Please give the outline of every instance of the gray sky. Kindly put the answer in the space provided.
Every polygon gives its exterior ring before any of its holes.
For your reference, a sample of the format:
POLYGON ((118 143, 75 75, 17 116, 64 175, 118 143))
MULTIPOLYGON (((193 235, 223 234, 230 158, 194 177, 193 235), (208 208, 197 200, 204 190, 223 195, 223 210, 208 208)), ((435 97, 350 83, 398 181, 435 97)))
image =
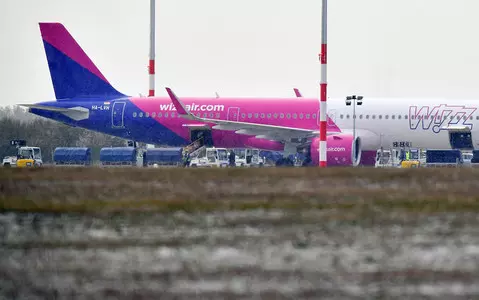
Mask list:
MULTIPOLYGON (((170 86, 180 96, 213 96, 216 90, 221 96, 294 96, 292 88, 297 87, 307 96, 318 96, 320 73, 319 61, 321 0, 157 0, 156 20, 156 95, 167 95, 163 87, 170 86)), ((329 96, 340 97, 354 93, 366 96, 411 97, 479 98, 479 36, 478 0, 329 0, 328 48, 328 74, 329 96)), ((62 22, 113 85, 122 92, 132 95, 147 94, 148 86, 149 22, 149 0, 134 1, 114 0, 0 0, 0 85, 3 96, 0 105, 37 102, 53 99, 54 95, 38 25, 42 21, 62 22)))

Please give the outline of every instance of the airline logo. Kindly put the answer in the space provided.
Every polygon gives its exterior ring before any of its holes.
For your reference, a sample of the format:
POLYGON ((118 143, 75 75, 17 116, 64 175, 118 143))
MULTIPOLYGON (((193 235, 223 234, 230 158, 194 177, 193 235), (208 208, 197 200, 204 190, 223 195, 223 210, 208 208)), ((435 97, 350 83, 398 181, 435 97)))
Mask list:
POLYGON ((411 130, 416 130, 420 129, 427 130, 431 130, 435 133, 439 133, 441 131, 441 127, 446 127, 450 125, 461 125, 466 126, 472 129, 472 115, 477 109, 477 108, 458 105, 450 105, 443 104, 436 106, 423 106, 419 108, 416 106, 409 106, 409 125, 411 130))
POLYGON ((330 147, 326 149, 328 150, 326 151, 337 152, 342 152, 346 151, 345 147, 330 147))
MULTIPOLYGON (((209 112, 216 111, 214 112, 220 111, 224 111, 224 105, 203 104, 199 105, 194 103, 192 104, 186 104, 185 106, 187 110, 191 112, 200 111, 205 111, 209 112)), ((176 111, 176 110, 175 106, 171 103, 169 104, 161 104, 160 106, 160 110, 163 111, 176 111)))

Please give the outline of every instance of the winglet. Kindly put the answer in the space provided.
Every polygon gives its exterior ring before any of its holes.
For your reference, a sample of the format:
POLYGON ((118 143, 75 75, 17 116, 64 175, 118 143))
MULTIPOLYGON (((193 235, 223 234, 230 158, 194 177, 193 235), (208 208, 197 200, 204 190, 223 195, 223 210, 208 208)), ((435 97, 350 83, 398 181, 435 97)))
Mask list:
POLYGON ((299 90, 300 89, 294 88, 294 90, 296 97, 302 97, 302 95, 299 90))
POLYGON ((190 113, 185 107, 181 101, 170 88, 166 87, 166 90, 171 100, 177 111, 180 115, 191 115, 190 113))

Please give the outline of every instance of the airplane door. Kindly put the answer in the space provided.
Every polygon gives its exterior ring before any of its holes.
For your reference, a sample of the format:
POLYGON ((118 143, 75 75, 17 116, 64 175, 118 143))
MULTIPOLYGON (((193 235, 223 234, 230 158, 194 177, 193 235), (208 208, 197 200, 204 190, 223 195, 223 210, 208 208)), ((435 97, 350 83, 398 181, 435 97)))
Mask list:
POLYGON ((239 112, 240 108, 238 107, 229 107, 228 110, 227 120, 234 121, 239 121, 239 112))
POLYGON ((115 101, 113 105, 112 114, 112 128, 123 128, 124 126, 124 112, 126 103, 124 102, 119 102, 115 101))
POLYGON ((337 110, 333 109, 328 112, 327 117, 328 125, 334 126, 336 123, 337 110))
MULTIPOLYGON (((326 117, 327 121, 327 125, 332 125, 331 122, 331 120, 327 119, 329 118, 327 117, 332 118, 333 116, 329 114, 333 113, 332 112, 336 112, 334 111, 336 110, 332 110, 328 112, 327 111, 326 117)), ((317 125, 320 126, 320 110, 318 110, 317 113, 317 125)), ((335 123, 335 113, 334 113, 334 120, 333 120, 335 123)))

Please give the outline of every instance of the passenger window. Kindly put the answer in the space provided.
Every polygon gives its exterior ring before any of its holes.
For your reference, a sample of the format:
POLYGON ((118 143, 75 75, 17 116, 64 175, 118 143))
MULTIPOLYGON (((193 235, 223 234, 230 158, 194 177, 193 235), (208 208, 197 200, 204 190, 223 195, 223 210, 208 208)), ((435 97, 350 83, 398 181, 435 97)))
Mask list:
POLYGON ((304 116, 303 113, 300 113, 299 118, 302 119, 303 119, 304 116))
POLYGON ((293 113, 293 119, 297 119, 297 114, 295 113, 293 113))
POLYGON ((261 118, 264 119, 265 118, 265 114, 263 113, 261 113, 261 118))
POLYGON ((477 117, 476 115, 476 120, 479 120, 479 114, 477 117))
POLYGON ((252 118, 253 114, 252 116, 252 113, 248 113, 248 118, 252 118))
POLYGON ((139 115, 140 118, 143 117, 143 112, 140 112, 139 115))
POLYGON ((242 113, 241 117, 244 119, 246 116, 246 114, 244 113, 242 113))
POLYGON ((156 116, 156 112, 153 112, 151 116, 153 117, 151 118, 155 118, 156 116))
POLYGON ((306 114, 306 119, 310 119, 310 114, 306 114))
POLYGON ((401 119, 401 115, 398 115, 398 119, 401 119))
POLYGON ((388 119, 390 117, 387 115, 385 115, 385 119, 388 119))
POLYGON ((288 112, 286 116, 289 120, 291 118, 291 114, 289 113, 288 112))
POLYGON ((277 119, 278 118, 278 114, 276 113, 274 113, 274 118, 277 119))
POLYGON ((256 113, 254 114, 255 118, 258 118, 260 116, 258 115, 260 114, 256 113))
POLYGON ((268 113, 267 118, 270 119, 271 119, 272 114, 270 113, 268 113))
POLYGON ((171 112, 171 117, 174 118, 175 116, 175 112, 171 112))
POLYGON ((313 114, 312 117, 314 119, 316 119, 316 114, 313 114))
POLYGON ((218 119, 220 118, 220 113, 216 113, 215 117, 218 119))
POLYGON ((349 114, 347 114, 346 117, 348 120, 350 118, 349 114))
POLYGON ((147 111, 145 114, 146 119, 147 118, 149 117, 149 113, 147 111))
POLYGON ((368 119, 369 119, 369 115, 366 115, 365 118, 368 119))
POLYGON ((404 119, 408 119, 408 116, 406 115, 405 114, 404 119))
POLYGON ((378 118, 381 119, 382 119, 382 115, 379 115, 378 118))
POLYGON ((137 113, 135 112, 133 112, 133 116, 134 118, 137 117, 137 113))
POLYGON ((341 113, 340 118, 343 119, 344 117, 343 113, 342 115, 341 113))
POLYGON ((373 113, 372 118, 373 119, 375 119, 375 115, 373 113))
POLYGON ((392 114, 391 119, 395 119, 395 115, 393 115, 392 114))
POLYGON ((167 118, 168 117, 168 113, 167 112, 163 115, 167 118))
POLYGON ((359 119, 362 119, 363 117, 362 113, 360 116, 359 114, 359 119))
POLYGON ((280 113, 280 118, 283 119, 284 118, 284 114, 282 113, 280 113))
POLYGON ((214 117, 214 113, 210 113, 209 116, 211 118, 213 118, 214 117))

